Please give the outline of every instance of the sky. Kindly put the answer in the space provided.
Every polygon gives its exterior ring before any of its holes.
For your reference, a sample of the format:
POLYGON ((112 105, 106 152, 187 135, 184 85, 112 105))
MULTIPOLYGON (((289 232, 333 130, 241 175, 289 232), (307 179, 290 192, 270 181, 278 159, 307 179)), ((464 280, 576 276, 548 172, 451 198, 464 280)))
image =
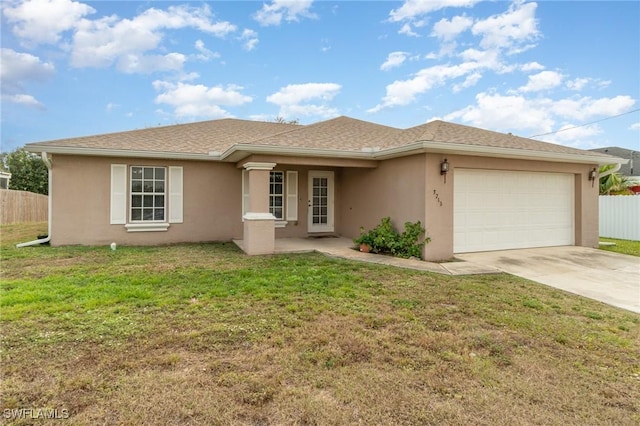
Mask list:
POLYGON ((222 118, 271 121, 279 117, 308 124, 343 115, 399 128, 407 128, 438 119, 585 149, 612 146, 640 150, 640 1, 515 1, 441 0, 367 1, 292 0, 190 2, 163 1, 2 0, 1 6, 1 151, 10 151, 26 143, 222 118))

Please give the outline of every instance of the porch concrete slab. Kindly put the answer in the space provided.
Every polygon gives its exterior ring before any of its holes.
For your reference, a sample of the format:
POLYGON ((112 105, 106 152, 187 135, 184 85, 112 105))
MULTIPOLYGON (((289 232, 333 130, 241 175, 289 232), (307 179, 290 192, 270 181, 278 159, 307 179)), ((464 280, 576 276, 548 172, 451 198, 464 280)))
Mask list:
POLYGON ((640 258, 591 248, 567 246, 474 253, 457 254, 456 257, 467 262, 494 267, 504 272, 525 278, 634 312, 640 313, 640 258))
MULTIPOLYGON (((440 263, 429 262, 416 259, 406 259, 370 253, 364 253, 353 249, 354 245, 351 239, 340 237, 315 237, 310 238, 282 238, 275 241, 275 254, 294 253, 317 252, 333 257, 345 259, 391 266, 415 270, 433 272, 445 275, 470 275, 479 274, 502 273, 499 269, 478 264, 461 261, 456 262, 440 263)), ((243 246, 243 240, 233 240, 242 250, 243 246)))

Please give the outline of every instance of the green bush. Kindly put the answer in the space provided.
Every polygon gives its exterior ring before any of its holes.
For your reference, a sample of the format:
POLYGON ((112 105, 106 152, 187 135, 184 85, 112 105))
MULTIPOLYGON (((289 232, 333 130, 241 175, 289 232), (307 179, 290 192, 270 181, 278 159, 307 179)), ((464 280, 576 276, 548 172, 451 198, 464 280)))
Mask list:
POLYGON ((424 245, 430 241, 430 237, 421 238, 425 231, 420 221, 414 223, 406 222, 404 232, 398 233, 392 225, 390 217, 384 217, 377 226, 366 232, 361 226, 359 238, 354 239, 354 243, 358 245, 365 244, 370 247, 370 251, 374 253, 385 254, 406 258, 413 257, 421 258, 424 245))

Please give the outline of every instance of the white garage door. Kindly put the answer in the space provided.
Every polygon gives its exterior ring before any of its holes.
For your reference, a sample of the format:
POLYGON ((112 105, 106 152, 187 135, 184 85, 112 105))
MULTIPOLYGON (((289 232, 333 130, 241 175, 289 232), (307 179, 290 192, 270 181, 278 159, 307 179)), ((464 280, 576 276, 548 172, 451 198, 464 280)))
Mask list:
POLYGON ((459 253, 521 248, 569 245, 574 245, 574 178, 572 174, 460 169, 454 170, 454 252, 459 253))

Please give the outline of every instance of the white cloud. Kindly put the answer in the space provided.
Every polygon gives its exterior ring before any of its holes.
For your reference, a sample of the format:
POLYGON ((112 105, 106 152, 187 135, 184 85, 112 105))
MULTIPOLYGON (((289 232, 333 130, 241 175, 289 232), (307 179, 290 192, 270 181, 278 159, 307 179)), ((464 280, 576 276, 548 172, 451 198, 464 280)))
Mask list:
POLYGON ((480 46, 485 49, 496 48, 509 51, 513 53, 518 53, 532 46, 532 45, 523 43, 529 43, 535 40, 539 37, 539 33, 535 16, 537 5, 536 3, 526 3, 514 2, 509 8, 508 12, 492 16, 486 19, 477 21, 472 27, 472 32, 474 35, 481 36, 480 46))
POLYGON ((299 17, 314 18, 317 16, 308 10, 312 7, 313 0, 274 0, 269 4, 264 3, 262 8, 254 14, 253 18, 262 26, 280 25, 283 19, 288 22, 294 21, 298 21, 299 17))
POLYGON ((467 76, 463 82, 458 84, 454 84, 452 87, 452 92, 457 93, 466 88, 472 87, 472 86, 476 85, 478 81, 482 78, 482 74, 476 72, 467 76))
POLYGON ((202 40, 197 40, 194 45, 199 54, 196 55, 196 58, 203 61, 208 61, 215 58, 215 59, 220 58, 220 53, 212 51, 207 48, 202 40))
POLYGON ((385 62, 379 68, 384 71, 400 66, 406 60, 408 53, 399 51, 389 53, 387 58, 385 62))
POLYGON ((621 114, 628 111, 635 105, 636 101, 629 96, 618 96, 611 98, 605 98, 593 99, 590 97, 572 98, 559 100, 553 104, 552 109, 553 113, 565 118, 578 120, 582 121, 602 116, 606 117, 621 114))
POLYGON ((397 80, 386 86, 386 94, 381 103, 367 111, 374 113, 391 106, 406 105, 414 101, 418 95, 426 92, 434 87, 443 85, 449 80, 463 76, 478 69, 479 65, 474 62, 467 62, 462 64, 450 66, 446 65, 438 65, 420 70, 413 78, 406 80, 397 80))
POLYGON ((392 22, 399 22, 407 20, 411 20, 419 16, 448 7, 470 7, 479 2, 480 0, 406 0, 400 8, 391 11, 389 19, 392 22))
POLYGON ((294 84, 283 87, 277 92, 268 96, 265 101, 278 105, 280 109, 278 115, 287 118, 297 118, 300 116, 309 116, 330 117, 338 114, 337 109, 328 106, 327 103, 333 99, 341 90, 341 85, 333 83, 308 83, 304 84, 294 84))
POLYGON ((523 72, 536 71, 543 70, 546 68, 545 67, 537 62, 533 61, 535 62, 531 62, 521 65, 520 68, 523 72))
POLYGON ((119 71, 130 74, 135 73, 147 74, 159 71, 179 71, 181 70, 186 59, 185 55, 178 53, 170 53, 166 55, 145 55, 129 54, 121 57, 118 62, 117 67, 119 71))
MULTIPOLYGON (((574 99, 553 99, 546 97, 527 98, 522 94, 512 94, 506 95, 482 92, 476 96, 476 103, 446 115, 443 120, 459 121, 478 127, 505 132, 510 131, 525 136, 536 134, 541 134, 574 127, 588 120, 600 117, 607 117, 619 114, 629 110, 636 102, 628 96, 594 99, 586 97, 574 99)), ((589 125, 570 130, 543 136, 538 139, 579 147, 589 146, 593 141, 588 139, 602 132, 600 128, 594 125, 589 125)))
POLYGON ((25 94, 15 94, 11 95, 7 94, 2 94, 2 100, 21 105, 28 107, 44 110, 45 108, 44 104, 43 104, 31 95, 25 94))
POLYGON ((564 76, 558 72, 552 71, 543 71, 539 73, 528 77, 528 83, 524 86, 518 89, 519 91, 524 92, 533 92, 547 90, 555 88, 561 85, 564 76))
POLYGON ((252 101, 252 97, 241 94, 242 87, 234 85, 208 87, 200 84, 198 85, 179 82, 175 83, 167 81, 155 80, 153 84, 154 89, 161 93, 155 98, 155 103, 171 105, 174 109, 175 116, 180 117, 196 117, 215 118, 228 117, 232 115, 221 107, 239 106, 252 101))
POLYGON ((0 51, 0 84, 3 102, 5 101, 39 109, 44 109, 44 105, 33 96, 25 93, 25 84, 30 81, 43 81, 52 76, 55 71, 55 66, 51 63, 42 62, 39 57, 26 53, 20 53, 8 48, 2 48, 0 51))
POLYGON ((470 28, 473 23, 472 19, 465 16, 457 16, 449 20, 444 18, 434 24, 433 28, 432 35, 445 41, 450 41, 457 37, 460 34, 470 28))
POLYGON ((639 122, 632 124, 629 128, 629 130, 640 130, 640 122, 639 122))
MULTIPOLYGON (((465 78, 464 82, 455 82, 452 86, 453 91, 459 91, 477 83, 485 71, 489 70, 499 74, 509 73, 519 69, 531 71, 543 68, 540 64, 533 62, 523 65, 511 64, 504 60, 504 55, 519 53, 533 46, 533 42, 540 36, 535 17, 536 3, 515 2, 503 13, 494 15, 486 19, 473 20, 463 16, 454 17, 450 20, 443 19, 435 24, 432 34, 443 41, 439 52, 428 53, 425 58, 435 60, 446 56, 460 59, 459 63, 440 65, 422 69, 412 77, 404 80, 397 80, 386 86, 386 93, 381 102, 367 111, 377 112, 385 108, 401 105, 406 105, 416 100, 418 96, 438 86, 446 84, 451 80, 465 78), (470 28, 473 35, 480 38, 478 48, 470 47, 457 54, 455 38, 459 33, 470 28)), ((456 1, 452 2, 430 2, 407 0, 401 8, 392 12, 391 21, 407 20, 409 24, 418 16, 448 6, 473 6, 473 2, 456 1)), ((541 76, 524 90, 532 90, 536 87, 534 83, 542 83, 541 76)))
POLYGON ((419 37, 419 34, 413 31, 411 24, 407 23, 405 23, 398 31, 399 34, 403 34, 409 36, 415 37, 419 37))
POLYGON ((478 127, 503 131, 511 129, 539 133, 551 131, 554 121, 548 108, 552 102, 547 99, 528 99, 521 95, 507 95, 480 93, 476 95, 476 104, 468 106, 445 116, 444 120, 460 120, 478 127))
POLYGON ((0 62, 2 65, 0 68, 0 78, 3 92, 7 91, 12 92, 22 90, 24 82, 31 80, 42 81, 48 78, 54 74, 55 68, 52 63, 43 62, 37 57, 28 53, 20 53, 8 48, 2 48, 0 51, 0 62))
POLYGON ((582 148, 586 149, 598 146, 597 142, 592 140, 593 137, 603 133, 603 131, 601 127, 597 125, 592 125, 577 127, 577 124, 566 123, 555 130, 556 132, 550 135, 541 136, 540 139, 550 142, 559 144, 572 146, 578 148, 582 148))
POLYGON ((272 121, 277 117, 267 114, 252 114, 254 115, 249 115, 249 119, 255 121, 259 121, 268 122, 272 121))
MULTIPOLYGON (((133 58, 145 57, 145 53, 157 49, 164 36, 163 30, 171 29, 194 28, 221 38, 236 30, 236 26, 224 21, 214 23, 209 7, 205 5, 200 8, 195 8, 184 6, 170 6, 166 11, 152 8, 131 19, 121 19, 116 16, 103 17, 97 20, 84 19, 79 22, 73 38, 71 57, 71 64, 75 67, 107 67, 117 62, 119 68, 133 73, 135 68, 130 66, 133 58)), ((160 70, 173 69, 177 65, 180 54, 164 55, 164 59, 156 55, 149 59, 141 59, 146 64, 157 64, 160 70)), ((151 68, 142 65, 139 72, 152 72, 151 68)))
POLYGON ((120 105, 115 103, 109 102, 106 106, 106 111, 109 112, 110 112, 119 107, 120 107, 120 105))
POLYGON ((95 9, 85 4, 69 0, 27 0, 22 2, 14 2, 3 8, 3 12, 8 22, 13 25, 12 30, 15 35, 30 44, 48 43, 52 44, 59 41, 62 33, 75 27, 82 17, 95 13, 95 9))
POLYGON ((244 29, 239 39, 244 42, 243 47, 245 50, 250 51, 254 49, 257 45, 259 41, 257 32, 253 30, 249 29, 244 29))

